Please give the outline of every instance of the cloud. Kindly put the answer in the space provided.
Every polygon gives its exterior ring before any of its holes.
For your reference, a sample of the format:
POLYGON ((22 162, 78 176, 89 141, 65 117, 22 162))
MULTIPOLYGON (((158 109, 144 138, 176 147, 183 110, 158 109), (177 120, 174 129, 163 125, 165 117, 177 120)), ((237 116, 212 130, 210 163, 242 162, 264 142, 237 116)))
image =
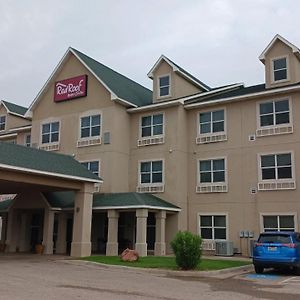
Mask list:
POLYGON ((62 1, 8 1, 0 3, 1 18, 0 23, 0 37, 2 44, 0 51, 0 85, 1 97, 20 104, 29 105, 43 85, 68 47, 72 46, 144 85, 151 87, 151 82, 146 75, 159 56, 163 53, 203 81, 213 86, 242 81, 249 85, 264 81, 263 65, 258 60, 259 55, 275 34, 279 33, 300 47, 300 38, 296 29, 300 24, 298 14, 300 3, 290 0, 281 1, 255 0, 251 1, 229 0, 191 0, 187 1, 177 0, 147 1, 142 0, 112 1, 105 0, 87 2, 66 0, 62 1))

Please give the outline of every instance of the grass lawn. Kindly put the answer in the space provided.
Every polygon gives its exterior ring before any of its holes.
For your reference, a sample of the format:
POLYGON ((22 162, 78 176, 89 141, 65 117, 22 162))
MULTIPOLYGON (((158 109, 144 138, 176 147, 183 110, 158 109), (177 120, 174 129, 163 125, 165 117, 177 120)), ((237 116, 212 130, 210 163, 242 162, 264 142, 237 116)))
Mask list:
MULTIPOLYGON (((83 258, 83 260, 112 265, 118 265, 134 267, 143 268, 156 268, 167 269, 178 270, 175 261, 175 257, 158 257, 154 256, 142 257, 136 262, 125 262, 121 261, 120 257, 116 256, 91 256, 83 258)), ((241 266, 251 264, 251 262, 243 261, 222 260, 206 259, 202 259, 200 263, 196 269, 202 271, 217 270, 241 266)))

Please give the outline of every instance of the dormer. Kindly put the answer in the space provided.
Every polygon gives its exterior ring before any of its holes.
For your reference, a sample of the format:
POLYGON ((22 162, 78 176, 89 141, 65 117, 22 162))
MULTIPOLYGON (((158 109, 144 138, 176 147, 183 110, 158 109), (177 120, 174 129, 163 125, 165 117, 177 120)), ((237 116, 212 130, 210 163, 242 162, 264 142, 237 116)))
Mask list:
POLYGON ((300 49, 285 39, 281 36, 277 34, 272 40, 259 57, 261 61, 265 66, 265 78, 266 88, 270 88, 288 85, 300 82, 300 49))
POLYGON ((203 92, 211 90, 208 86, 196 78, 173 62, 168 58, 166 56, 162 55, 155 64, 149 72, 147 76, 153 80, 153 102, 165 101, 174 99, 203 92))

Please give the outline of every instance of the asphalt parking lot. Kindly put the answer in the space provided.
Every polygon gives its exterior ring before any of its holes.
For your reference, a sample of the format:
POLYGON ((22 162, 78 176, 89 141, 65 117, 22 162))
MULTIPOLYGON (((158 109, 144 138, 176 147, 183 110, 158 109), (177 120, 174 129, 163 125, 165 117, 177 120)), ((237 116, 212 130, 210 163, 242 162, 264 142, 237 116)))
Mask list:
POLYGON ((24 300, 31 299, 114 299, 154 299, 169 300, 174 299, 178 300, 209 299, 240 299, 297 299, 300 295, 300 277, 293 274, 267 272, 260 276, 255 275, 251 266, 244 269, 208 273, 198 272, 180 272, 152 271, 141 269, 107 266, 73 260, 68 257, 58 256, 16 255, 0 255, 0 299, 20 299, 24 300))

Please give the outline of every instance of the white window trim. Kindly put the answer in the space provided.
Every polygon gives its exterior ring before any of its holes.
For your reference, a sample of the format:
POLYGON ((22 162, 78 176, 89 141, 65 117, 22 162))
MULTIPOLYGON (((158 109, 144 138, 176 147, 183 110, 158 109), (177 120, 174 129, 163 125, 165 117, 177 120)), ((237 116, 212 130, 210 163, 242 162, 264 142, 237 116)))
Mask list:
POLYGON ((2 132, 6 131, 7 125, 7 115, 0 115, 0 117, 5 117, 4 129, 2 131, 0 128, 0 132, 2 132))
POLYGON ((85 112, 79 115, 79 119, 78 136, 78 141, 83 141, 90 140, 101 139, 103 130, 102 123, 103 125, 103 115, 101 110, 88 110, 90 111, 85 111, 85 112), (95 115, 100 115, 100 135, 98 136, 91 136, 83 138, 81 138, 81 118, 86 117, 94 116, 95 115))
POLYGON ((258 137, 263 136, 274 135, 290 133, 293 133, 293 115, 292 100, 290 96, 286 97, 278 97, 267 100, 258 101, 256 104, 256 114, 257 128, 256 132, 258 137), (288 100, 289 104, 289 118, 290 122, 289 123, 281 124, 275 125, 277 124, 266 126, 261 126, 260 121, 260 104, 272 102, 273 103, 280 101, 284 101, 282 100, 288 100), (286 132, 281 132, 277 133, 273 131, 272 130, 276 128, 291 128, 286 132), (262 131, 266 131, 270 130, 271 131, 267 134, 258 134, 258 132, 262 131))
POLYGON ((197 176, 196 193, 207 193, 224 192, 228 192, 228 171, 227 160, 227 156, 223 156, 221 157, 213 157, 197 159, 197 176), (213 182, 201 183, 200 180, 200 161, 211 160, 218 160, 220 159, 224 159, 225 182, 213 182))
POLYGON ((198 235, 201 236, 201 232, 200 227, 201 229, 200 218, 202 216, 225 216, 226 224, 226 238, 225 240, 221 239, 202 239, 205 241, 228 241, 229 239, 229 216, 228 212, 208 212, 210 213, 204 212, 206 213, 199 213, 197 214, 198 220, 198 235))
POLYGON ((297 219, 298 221, 297 213, 295 212, 271 212, 265 213, 267 212, 263 212, 259 214, 260 222, 260 232, 264 232, 263 217, 266 216, 288 216, 286 215, 294 216, 294 229, 296 233, 298 230, 298 224, 297 219))
POLYGON ((139 192, 143 191, 144 192, 151 192, 149 193, 158 192, 164 192, 165 180, 165 159, 161 158, 156 158, 158 159, 150 159, 138 160, 138 180, 137 191, 139 192), (141 163, 146 162, 154 162, 156 161, 162 161, 162 182, 160 183, 141 183, 141 163), (158 191, 155 191, 155 188, 158 188, 158 191))
MULTIPOLYGON (((145 114, 141 115, 139 119, 139 137, 137 143, 138 146, 145 146, 159 144, 163 144, 165 141, 165 125, 166 121, 165 116, 165 112, 156 112, 158 113, 145 114), (161 114, 163 115, 163 125, 162 123, 163 129, 163 133, 158 135, 153 135, 145 137, 142 137, 142 118, 144 117, 158 115, 161 114)), ((153 128, 153 126, 150 127, 153 128)))
POLYGON ((48 118, 50 119, 43 120, 41 124, 40 125, 40 148, 45 146, 52 145, 58 145, 60 144, 61 136, 61 120, 56 118, 48 118), (59 123, 59 132, 58 141, 56 142, 42 143, 42 131, 43 125, 51 123, 54 123, 57 122, 59 123))
MULTIPOLYGON (((157 79, 157 97, 160 99, 166 98, 171 96, 171 85, 172 87, 171 80, 171 73, 166 73, 168 74, 159 75, 157 79), (165 95, 161 96, 160 93, 160 78, 165 77, 169 76, 167 77, 169 77, 169 91, 168 95, 165 95)), ((162 86, 165 87, 167 86, 162 86)))
POLYGON ((290 70, 289 63, 289 57, 288 55, 284 55, 282 56, 272 57, 270 60, 271 78, 271 83, 273 84, 282 83, 290 81, 290 75, 289 68, 290 70), (274 74, 274 63, 272 63, 276 60, 281 59, 283 58, 286 58, 286 64, 287 74, 287 78, 285 79, 275 81, 274 74))
POLYGON ((82 160, 78 161, 82 164, 83 163, 97 162, 96 161, 98 162, 98 168, 99 166, 98 173, 98 177, 101 177, 101 160, 99 159, 88 159, 86 160, 82 160))
POLYGON ((196 143, 199 144, 215 142, 218 142, 227 141, 227 111, 226 107, 220 107, 214 109, 210 108, 203 110, 198 111, 197 114, 197 125, 196 123, 197 132, 196 143), (223 109, 224 113, 224 131, 217 132, 201 133, 200 130, 200 114, 210 112, 218 111, 223 109))
POLYGON ((295 189, 296 187, 295 165, 295 162, 294 151, 290 150, 285 150, 287 151, 266 152, 257 154, 258 177, 258 190, 276 190, 291 189, 295 189), (261 156, 268 155, 284 154, 288 154, 289 152, 291 155, 291 164, 292 178, 282 179, 272 179, 264 180, 262 179, 261 164, 261 156), (279 182, 279 184, 284 183, 290 183, 292 187, 288 188, 281 188, 280 186, 276 186, 279 182), (274 187, 270 188, 262 188, 261 186, 265 184, 266 185, 270 185, 274 184, 274 187))
POLYGON ((24 145, 28 147, 31 147, 32 144, 31 139, 31 133, 26 133, 24 136, 24 145), (30 136, 30 144, 31 145, 27 146, 27 137, 30 136))

